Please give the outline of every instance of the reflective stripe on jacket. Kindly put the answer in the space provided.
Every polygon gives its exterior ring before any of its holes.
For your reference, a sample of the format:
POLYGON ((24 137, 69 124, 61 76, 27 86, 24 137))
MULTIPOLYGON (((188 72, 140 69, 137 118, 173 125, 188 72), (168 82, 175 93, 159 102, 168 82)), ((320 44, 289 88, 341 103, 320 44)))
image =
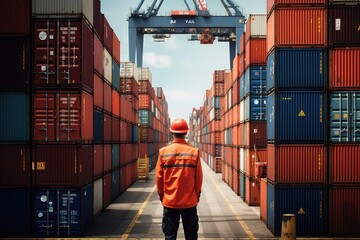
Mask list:
POLYGON ((156 167, 156 182, 158 193, 164 206, 171 208, 190 208, 197 205, 200 197, 203 176, 201 163, 198 149, 191 146, 183 139, 175 139, 172 144, 161 149, 160 148, 159 156, 156 167))

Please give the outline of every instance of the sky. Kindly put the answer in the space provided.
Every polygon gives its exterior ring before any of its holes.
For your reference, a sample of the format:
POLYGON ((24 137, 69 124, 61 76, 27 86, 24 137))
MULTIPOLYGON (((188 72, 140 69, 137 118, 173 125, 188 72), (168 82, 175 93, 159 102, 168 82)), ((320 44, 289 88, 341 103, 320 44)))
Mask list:
MULTIPOLYGON (((176 118, 183 118, 187 121, 194 106, 197 109, 203 106, 204 97, 206 90, 211 88, 213 79, 213 72, 216 70, 230 69, 229 44, 227 43, 214 41, 214 43, 209 45, 203 45, 198 41, 187 41, 189 35, 173 35, 164 42, 154 42, 151 34, 146 34, 144 37, 143 60, 143 67, 149 67, 152 74, 152 83, 153 87, 162 87, 169 107, 169 115, 172 120, 176 118)), ((128 18, 132 9, 136 8, 141 0, 101 0, 101 10, 105 15, 111 26, 120 40, 121 44, 120 57, 122 62, 129 61, 128 26, 128 18)), ((266 13, 266 0, 232 0, 238 5, 247 19, 249 14, 262 14, 266 13)), ((159 15, 169 15, 171 10, 185 10, 186 6, 183 0, 165 0, 159 11, 159 15)), ((220 0, 207 0, 209 14, 226 16, 225 10, 220 0)), ((147 8, 152 4, 153 0, 146 0, 142 7, 147 8)), ((193 6, 193 0, 187 0, 189 5, 193 6)))

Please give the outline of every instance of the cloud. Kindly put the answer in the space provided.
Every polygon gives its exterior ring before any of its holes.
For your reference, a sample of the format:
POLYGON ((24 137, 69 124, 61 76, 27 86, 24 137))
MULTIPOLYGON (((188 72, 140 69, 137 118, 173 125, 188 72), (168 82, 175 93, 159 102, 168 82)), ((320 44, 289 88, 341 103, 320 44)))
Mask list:
POLYGON ((171 67, 172 63, 172 59, 170 56, 166 55, 158 55, 153 52, 146 52, 148 53, 144 53, 144 66, 152 67, 157 68, 166 68, 171 67))
POLYGON ((196 91, 192 91, 174 90, 167 90, 166 94, 166 98, 170 101, 176 102, 180 101, 182 102, 186 101, 195 102, 202 101, 203 96, 201 92, 196 91))

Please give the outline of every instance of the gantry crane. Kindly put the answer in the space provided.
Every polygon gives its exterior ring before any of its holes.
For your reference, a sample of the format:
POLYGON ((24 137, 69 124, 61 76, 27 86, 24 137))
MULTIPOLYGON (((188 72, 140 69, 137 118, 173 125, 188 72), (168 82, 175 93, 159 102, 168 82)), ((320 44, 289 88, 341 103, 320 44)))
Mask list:
POLYGON ((229 41, 230 65, 232 69, 232 61, 236 54, 240 52, 240 47, 239 40, 244 30, 245 18, 237 5, 231 0, 219 0, 227 12, 227 16, 215 16, 211 15, 207 7, 206 0, 192 0, 195 9, 191 9, 187 1, 183 0, 186 6, 186 10, 173 10, 169 16, 158 16, 159 10, 165 0, 154 0, 150 7, 145 11, 140 9, 146 0, 141 0, 138 6, 131 13, 128 19, 129 25, 129 60, 136 63, 138 67, 142 67, 143 43, 144 34, 152 34, 155 41, 162 41, 174 34, 190 34, 189 40, 198 40, 202 44, 212 44, 216 37, 219 41, 229 41))

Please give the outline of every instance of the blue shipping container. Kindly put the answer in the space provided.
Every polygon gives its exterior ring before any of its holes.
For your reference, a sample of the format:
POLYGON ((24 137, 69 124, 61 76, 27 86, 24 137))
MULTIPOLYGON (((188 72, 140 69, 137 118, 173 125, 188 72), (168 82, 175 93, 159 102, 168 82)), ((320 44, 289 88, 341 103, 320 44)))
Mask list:
POLYGON ((33 225, 34 236, 39 237, 71 237, 80 235, 92 224, 93 218, 93 185, 89 184, 80 190, 74 189, 39 189, 34 192, 33 225))
POLYGON ((265 94, 266 92, 266 67, 264 66, 251 66, 246 70, 245 75, 244 94, 245 96, 251 93, 256 94, 265 94))
POLYGON ((283 187, 278 186, 274 187, 272 184, 268 183, 267 198, 267 220, 268 226, 275 236, 280 236, 281 232, 282 214, 295 214, 296 220, 296 234, 299 236, 321 236, 326 234, 328 217, 327 214, 328 197, 324 187, 320 186, 290 186, 281 186, 283 187))
POLYGON ((330 95, 330 141, 334 143, 348 143, 346 142, 359 143, 360 141, 360 91, 340 91, 338 92, 332 92, 330 95))
POLYGON ((327 83, 327 56, 326 49, 322 48, 319 49, 315 48, 278 48, 269 55, 267 59, 267 80, 266 89, 270 90, 274 87, 279 90, 298 90, 298 88, 303 89, 317 89, 319 90, 326 87, 327 83))
POLYGON ((0 119, 0 140, 1 144, 21 143, 25 143, 29 142, 29 129, 30 123, 29 100, 29 95, 25 93, 19 92, 0 92, 0 112, 1 110, 0 119))
POLYGON ((245 96, 245 73, 243 73, 240 77, 240 85, 239 83, 240 87, 240 92, 239 90, 240 96, 240 100, 242 100, 245 96))
POLYGON ((323 143, 325 140, 325 135, 326 125, 325 120, 326 116, 326 100, 324 92, 298 92, 291 91, 287 92, 276 92, 268 95, 267 104, 267 133, 268 141, 279 143, 323 143))
POLYGON ((139 120, 139 124, 142 126, 148 126, 152 127, 152 113, 148 110, 139 109, 139 114, 138 112, 139 120))
POLYGON ((120 170, 117 169, 112 172, 112 200, 115 200, 120 194, 120 170))
POLYGON ((30 189, 0 189, 0 210, 1 214, 0 223, 0 237, 29 237, 31 233, 29 221, 30 219, 30 189))
POLYGON ((113 58, 112 62, 113 60, 112 67, 112 84, 116 90, 120 91, 120 64, 118 64, 113 58))
POLYGON ((213 98, 213 106, 215 109, 219 109, 221 106, 220 105, 220 101, 221 97, 216 96, 214 97, 213 98))
POLYGON ((244 108, 245 106, 245 120, 266 120, 266 95, 251 95, 247 97, 246 96, 244 108))
POLYGON ((98 144, 103 143, 103 113, 99 111, 94 109, 93 118, 94 118, 93 127, 93 140, 95 144, 98 144))
POLYGON ((134 143, 138 143, 138 126, 136 125, 132 125, 132 142, 134 143))
POLYGON ((119 145, 120 144, 112 144, 112 169, 117 169, 119 167, 120 163, 119 156, 120 158, 119 145))

